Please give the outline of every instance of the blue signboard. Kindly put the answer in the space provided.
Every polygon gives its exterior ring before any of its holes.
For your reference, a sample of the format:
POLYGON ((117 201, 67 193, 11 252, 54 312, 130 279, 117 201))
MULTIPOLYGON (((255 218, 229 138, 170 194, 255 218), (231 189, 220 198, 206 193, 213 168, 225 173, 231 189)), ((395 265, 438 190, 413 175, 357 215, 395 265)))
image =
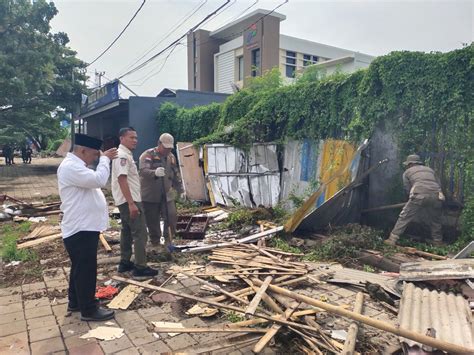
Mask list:
POLYGON ((81 111, 83 113, 88 112, 108 104, 119 99, 119 80, 114 81, 110 82, 101 87, 97 89, 91 94, 87 98, 86 103, 82 106, 81 111))

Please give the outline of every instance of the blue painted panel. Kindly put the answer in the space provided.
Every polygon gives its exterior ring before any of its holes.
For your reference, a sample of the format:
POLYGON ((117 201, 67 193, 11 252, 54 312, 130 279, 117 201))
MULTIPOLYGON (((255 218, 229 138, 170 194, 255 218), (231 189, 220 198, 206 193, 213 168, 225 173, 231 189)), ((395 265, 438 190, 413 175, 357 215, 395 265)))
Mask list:
POLYGON ((305 138, 302 145, 301 156, 301 167, 300 180, 308 182, 315 178, 316 171, 317 167, 317 154, 318 146, 317 142, 312 141, 305 138))

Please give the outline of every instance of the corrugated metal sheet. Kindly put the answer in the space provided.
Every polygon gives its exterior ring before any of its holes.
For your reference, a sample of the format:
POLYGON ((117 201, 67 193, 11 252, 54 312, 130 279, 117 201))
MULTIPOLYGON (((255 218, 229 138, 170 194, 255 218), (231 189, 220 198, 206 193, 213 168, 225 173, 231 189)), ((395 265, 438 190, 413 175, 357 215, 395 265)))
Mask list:
POLYGON ((235 82, 234 76, 235 68, 235 58, 234 51, 228 51, 230 52, 223 53, 216 56, 217 67, 216 74, 217 75, 216 82, 217 86, 216 89, 217 92, 226 93, 233 93, 231 83, 235 82))
POLYGON ((267 207, 273 207, 278 203, 278 199, 280 192, 279 182, 280 177, 276 149, 276 144, 254 144, 250 149, 248 154, 237 148, 222 144, 218 144, 206 145, 207 163, 206 171, 209 179, 213 195, 216 202, 227 206, 233 206, 237 201, 241 206, 252 207, 257 207, 261 205, 267 207))
MULTIPOLYGON (((474 332, 472 315, 467 302, 461 295, 455 295, 452 293, 439 292, 420 288, 411 283, 405 283, 398 316, 400 327, 422 334, 426 334, 428 328, 433 328, 436 332, 435 338, 469 348, 474 348, 474 332)), ((411 346, 417 346, 421 347, 421 344, 401 337, 401 340, 411 346)))
POLYGON ((406 263, 401 264, 400 269, 400 280, 409 281, 437 280, 474 278, 474 259, 447 259, 449 260, 433 261, 429 261, 406 263))
POLYGON ((347 268, 343 268, 335 271, 331 279, 327 280, 328 282, 339 283, 345 283, 355 285, 359 285, 363 286, 366 281, 376 284, 380 285, 385 291, 398 297, 401 297, 401 293, 397 286, 398 278, 386 276, 382 274, 372 273, 359 270, 351 269, 347 268))

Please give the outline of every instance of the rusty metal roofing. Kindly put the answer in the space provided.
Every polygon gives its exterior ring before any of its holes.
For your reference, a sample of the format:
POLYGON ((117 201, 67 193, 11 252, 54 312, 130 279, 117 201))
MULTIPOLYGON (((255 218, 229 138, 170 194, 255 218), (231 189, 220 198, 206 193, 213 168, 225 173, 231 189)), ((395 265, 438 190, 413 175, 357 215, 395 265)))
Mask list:
MULTIPOLYGON (((422 334, 426 334, 429 328, 435 329, 435 338, 469 348, 474 348, 474 331, 472 315, 467 302, 461 295, 456 295, 452 293, 433 291, 417 287, 412 283, 405 283, 398 316, 400 327, 422 334)), ((410 346, 417 346, 421 347, 421 344, 405 338, 400 338, 402 342, 406 343, 410 346)))
POLYGON ((441 280, 445 279, 465 279, 474 277, 474 259, 447 259, 449 260, 414 262, 401 264, 400 269, 400 280, 407 281, 441 280))

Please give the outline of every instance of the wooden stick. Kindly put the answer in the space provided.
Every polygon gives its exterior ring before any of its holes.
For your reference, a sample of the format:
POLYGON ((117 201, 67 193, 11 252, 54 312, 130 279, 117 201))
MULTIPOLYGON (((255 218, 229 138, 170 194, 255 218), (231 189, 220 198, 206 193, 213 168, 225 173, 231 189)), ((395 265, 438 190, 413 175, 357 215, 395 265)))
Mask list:
POLYGON ((17 245, 17 249, 21 249, 26 248, 47 242, 53 240, 60 238, 62 234, 61 233, 57 233, 59 234, 56 234, 41 238, 25 242, 17 245))
POLYGON ((267 329, 263 328, 230 328, 226 326, 220 327, 207 327, 185 328, 163 327, 157 327, 155 326, 154 330, 158 333, 265 333, 267 329))
MULTIPOLYGON (((347 335, 342 353, 344 355, 351 355, 354 353, 356 342, 358 331, 358 325, 356 322, 352 322, 349 327, 348 335, 347 335)), ((361 314, 362 312, 364 298, 364 294, 362 292, 358 292, 356 298, 354 308, 354 312, 361 314)))
POLYGON ((106 240, 102 232, 101 234, 100 232, 99 237, 99 238, 103 246, 107 252, 111 252, 112 250, 112 249, 106 240))
POLYGON ((216 285, 215 285, 204 280, 198 277, 184 273, 183 274, 209 287, 239 302, 248 305, 249 303, 250 302, 245 299, 240 298, 216 285))
POLYGON ((245 312, 247 316, 250 316, 254 314, 262 298, 262 296, 265 292, 269 285, 272 281, 273 280, 273 276, 267 276, 257 292, 248 306, 245 312))
POLYGON ((413 254, 418 255, 424 257, 431 258, 437 260, 445 260, 449 259, 445 256, 442 256, 434 254, 427 252, 421 251, 415 248, 411 247, 401 247, 401 249, 405 252, 409 254, 413 254))
MULTIPOLYGON (((118 281, 161 292, 170 294, 179 297, 188 299, 213 306, 217 308, 225 309, 234 311, 240 313, 245 314, 245 310, 235 306, 212 301, 207 299, 192 295, 156 286, 147 284, 143 282, 139 282, 134 280, 125 278, 118 276, 112 276, 112 279, 118 281)), ((307 325, 290 321, 279 319, 272 315, 268 315, 259 313, 254 315, 256 317, 283 324, 289 326, 297 327, 303 329, 310 330, 308 331, 318 332, 318 329, 307 325)))
POLYGON ((397 203, 399 204, 387 205, 378 207, 367 209, 362 210, 361 212, 363 213, 367 213, 379 211, 392 209, 396 209, 404 207, 406 203, 397 203))
POLYGON ((455 353, 467 353, 474 352, 474 349, 469 349, 463 346, 451 343, 434 338, 403 328, 395 326, 392 324, 374 319, 345 309, 339 306, 335 306, 291 291, 278 286, 270 285, 268 287, 270 290, 292 298, 298 301, 324 309, 329 312, 357 321, 375 328, 380 329, 417 342, 445 351, 455 353))
MULTIPOLYGON (((257 343, 254 347, 253 352, 258 353, 260 353, 271 340, 277 333, 281 328, 283 326, 280 324, 274 324, 257 343)), ((287 320, 295 310, 299 307, 300 303, 297 303, 291 307, 286 309, 284 314, 278 315, 279 319, 287 320)))
MULTIPOLYGON (((270 296, 263 292, 262 296, 262 300, 275 312, 279 314, 283 314, 283 311, 278 305, 270 296)), ((250 280, 245 277, 241 277, 253 290, 255 294, 259 291, 259 288, 254 285, 250 280)))

